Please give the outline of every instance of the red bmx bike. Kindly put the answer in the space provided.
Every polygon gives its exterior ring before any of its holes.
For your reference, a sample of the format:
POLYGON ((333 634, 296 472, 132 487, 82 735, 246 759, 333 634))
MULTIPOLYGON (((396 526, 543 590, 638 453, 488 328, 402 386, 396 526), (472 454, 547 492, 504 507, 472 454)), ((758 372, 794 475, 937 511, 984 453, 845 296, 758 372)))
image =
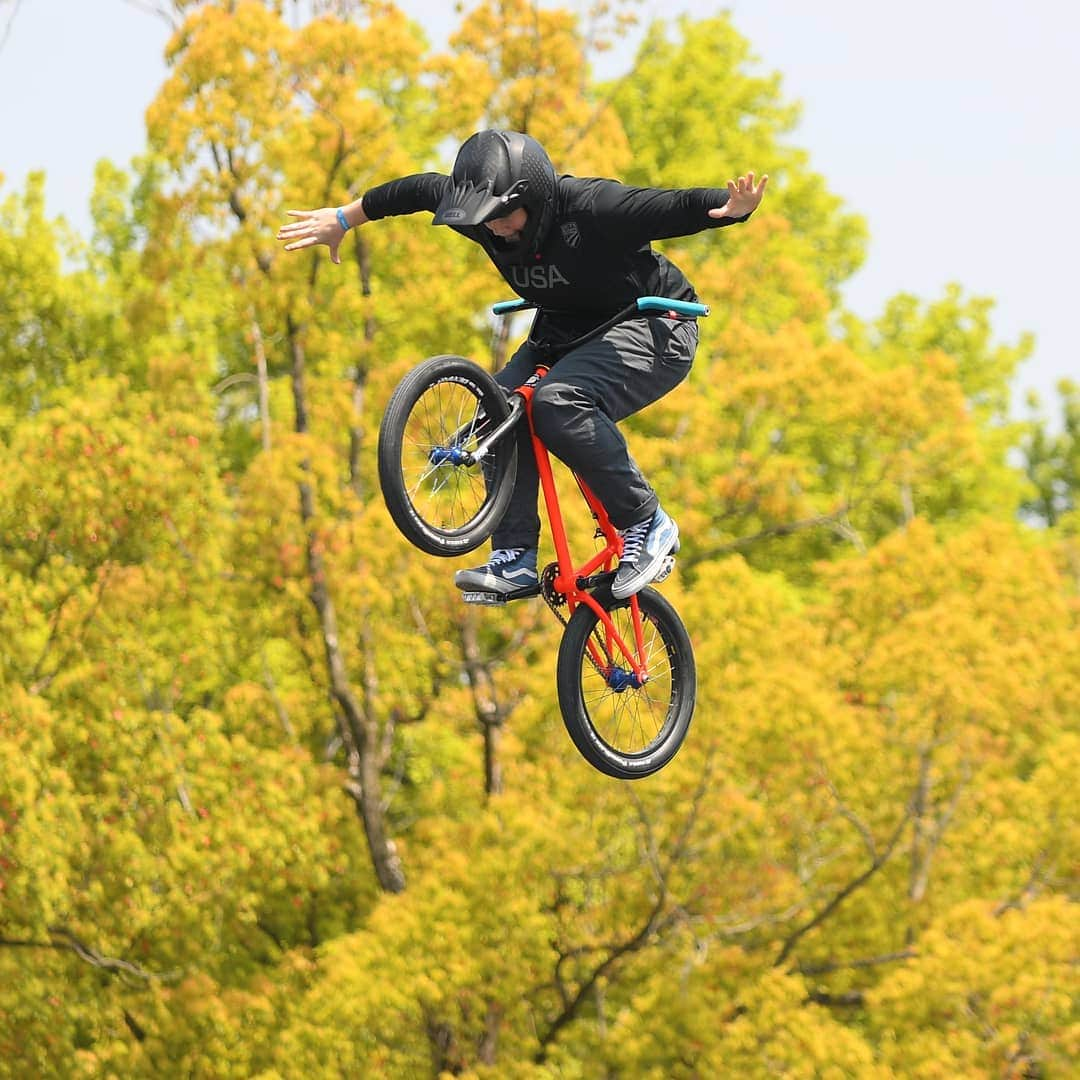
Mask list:
MULTIPOLYGON (((492 534, 507 507, 515 484, 517 441, 511 431, 519 422, 528 422, 556 557, 540 574, 538 584, 507 595, 508 601, 540 595, 565 627, 556 664, 558 699, 566 729, 579 751, 594 767, 615 778, 634 779, 651 775, 673 759, 686 736, 696 701, 696 671, 691 643, 684 624, 672 605, 651 586, 624 600, 611 597, 614 566, 622 551, 622 539, 596 496, 575 476, 605 546, 581 563, 572 558, 548 451, 531 426, 531 396, 548 369, 543 367, 509 395, 480 366, 461 356, 443 355, 425 360, 405 377, 391 396, 379 430, 378 467, 384 500, 394 522, 407 539, 425 553, 449 558, 475 550, 492 534)), ((635 314, 663 311, 682 318, 708 314, 707 306, 657 297, 645 297, 588 334, 562 347, 565 352, 635 314)), ((523 300, 494 305, 496 315, 533 307, 523 300)), ((670 574, 672 555, 655 583, 670 574)))

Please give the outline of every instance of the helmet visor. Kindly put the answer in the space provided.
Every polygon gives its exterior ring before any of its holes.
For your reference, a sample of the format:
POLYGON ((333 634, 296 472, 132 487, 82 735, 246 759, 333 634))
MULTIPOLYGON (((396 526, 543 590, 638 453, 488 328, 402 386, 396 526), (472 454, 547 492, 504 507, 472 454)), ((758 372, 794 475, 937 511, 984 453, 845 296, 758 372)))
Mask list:
POLYGON ((520 180, 501 195, 493 195, 491 183, 479 188, 470 182, 453 185, 440 202, 436 210, 432 223, 436 225, 443 224, 454 226, 475 226, 510 214, 521 205, 522 196, 528 185, 528 180, 520 180))

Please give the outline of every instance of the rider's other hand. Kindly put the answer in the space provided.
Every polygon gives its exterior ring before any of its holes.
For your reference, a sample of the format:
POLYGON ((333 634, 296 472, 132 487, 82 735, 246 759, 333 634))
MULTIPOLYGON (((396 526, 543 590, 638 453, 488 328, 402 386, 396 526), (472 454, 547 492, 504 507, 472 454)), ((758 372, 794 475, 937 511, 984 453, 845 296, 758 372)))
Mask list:
POLYGON ((707 212, 711 218, 741 217, 754 211, 761 202, 768 180, 768 175, 763 175, 755 185, 755 174, 750 172, 744 176, 740 176, 738 181, 730 180, 726 184, 729 195, 727 203, 722 207, 712 209, 707 212))
POLYGON ((336 264, 340 263, 339 247, 345 234, 337 218, 337 209, 332 207, 326 207, 314 210, 288 210, 287 215, 297 219, 280 227, 276 235, 277 240, 287 241, 284 250, 289 251, 299 250, 323 244, 328 245, 331 261, 336 264))

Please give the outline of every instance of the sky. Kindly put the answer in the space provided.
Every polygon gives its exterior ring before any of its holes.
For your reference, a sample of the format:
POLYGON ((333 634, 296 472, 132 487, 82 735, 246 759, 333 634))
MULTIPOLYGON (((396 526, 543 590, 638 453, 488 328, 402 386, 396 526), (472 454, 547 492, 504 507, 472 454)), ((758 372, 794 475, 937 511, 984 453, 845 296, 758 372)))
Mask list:
MULTIPOLYGON (((726 10, 757 56, 756 72, 780 72, 784 99, 802 102, 802 120, 789 139, 809 152, 811 163, 850 210, 865 216, 871 234, 866 262, 843 290, 846 305, 870 319, 900 290, 935 300, 949 282, 959 282, 967 295, 988 296, 997 302, 992 319, 996 340, 1013 344, 1025 330, 1035 334, 1037 348, 1014 382, 1014 413, 1024 416, 1023 397, 1031 389, 1056 406, 1055 383, 1066 376, 1080 382, 1080 353, 1073 327, 1080 296, 1080 4, 1059 0, 906 0, 903 4, 845 0, 640 0, 641 27, 604 59, 596 74, 607 78, 629 68, 645 23, 685 12, 699 18, 726 10)), ((94 163, 103 157, 123 166, 145 146, 144 114, 166 74, 162 53, 170 27, 151 11, 159 0, 0 0, 0 197, 23 187, 28 171, 45 171, 47 208, 87 235, 94 163)), ((423 24, 433 44, 440 44, 459 21, 449 0, 397 0, 401 8, 423 24)), ((731 162, 732 171, 768 171, 768 162, 731 162)), ((563 0, 563 6, 583 9, 583 0, 563 0)))

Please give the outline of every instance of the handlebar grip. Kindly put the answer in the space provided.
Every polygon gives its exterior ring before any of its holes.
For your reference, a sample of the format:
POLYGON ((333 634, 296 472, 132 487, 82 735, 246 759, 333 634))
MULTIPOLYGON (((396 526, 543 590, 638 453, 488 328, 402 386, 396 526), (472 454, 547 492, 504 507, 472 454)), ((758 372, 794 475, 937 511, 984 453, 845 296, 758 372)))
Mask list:
POLYGON ((530 309, 536 306, 534 303, 524 299, 518 298, 512 300, 497 302, 492 307, 493 314, 497 315, 501 315, 523 310, 530 309))
POLYGON ((636 302, 638 310, 644 312, 671 311, 681 315, 692 316, 707 316, 710 310, 707 305, 656 296, 639 297, 636 302))

